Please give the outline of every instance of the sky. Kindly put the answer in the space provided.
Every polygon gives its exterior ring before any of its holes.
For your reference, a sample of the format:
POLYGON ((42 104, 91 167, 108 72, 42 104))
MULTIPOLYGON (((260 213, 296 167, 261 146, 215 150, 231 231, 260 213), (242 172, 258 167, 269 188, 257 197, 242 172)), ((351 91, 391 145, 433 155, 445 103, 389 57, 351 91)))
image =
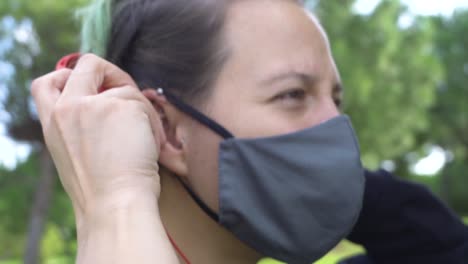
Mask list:
MULTIPOLYGON (((414 14, 423 15, 451 15, 456 8, 468 8, 468 0, 442 0, 444 1, 436 0, 401 0, 409 7, 409 11, 414 14)), ((358 0, 355 7, 358 12, 363 13, 370 13, 381 0, 358 0)))
MULTIPOLYGON (((468 8, 468 0, 446 0, 442 1, 438 0, 401 0, 408 5, 410 13, 420 15, 451 15, 456 8, 468 8)), ((26 159, 30 152, 30 148, 27 144, 16 143, 7 138, 5 128, 2 123, 2 118, 0 118, 0 164, 8 168, 13 168, 16 166, 17 162, 26 159)), ((438 172, 445 165, 447 158, 443 150, 437 147, 433 147, 429 152, 428 156, 422 159, 412 168, 414 173, 421 175, 432 175, 438 172)), ((355 10, 360 13, 366 14, 371 12, 381 0, 358 0, 355 6, 355 10)), ((9 71, 5 65, 0 64, 0 74, 5 73, 5 71, 9 71)), ((0 92, 0 99, 5 96, 0 92)), ((27 37, 20 34, 18 37, 27 37)), ((2 116, 1 109, 0 110, 0 117, 2 116)))

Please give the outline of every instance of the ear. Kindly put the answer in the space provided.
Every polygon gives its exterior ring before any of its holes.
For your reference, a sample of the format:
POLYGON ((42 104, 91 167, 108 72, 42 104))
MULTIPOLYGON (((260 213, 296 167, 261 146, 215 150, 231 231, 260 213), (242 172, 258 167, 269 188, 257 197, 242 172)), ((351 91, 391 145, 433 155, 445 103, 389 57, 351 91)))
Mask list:
POLYGON ((159 163, 167 169, 180 177, 186 178, 188 173, 188 168, 186 160, 186 146, 184 143, 184 137, 187 127, 185 122, 183 122, 185 117, 180 111, 167 101, 164 96, 157 93, 155 89, 144 89, 143 94, 152 104, 158 112, 162 122, 166 136, 166 141, 161 145, 161 149, 159 155, 159 163))

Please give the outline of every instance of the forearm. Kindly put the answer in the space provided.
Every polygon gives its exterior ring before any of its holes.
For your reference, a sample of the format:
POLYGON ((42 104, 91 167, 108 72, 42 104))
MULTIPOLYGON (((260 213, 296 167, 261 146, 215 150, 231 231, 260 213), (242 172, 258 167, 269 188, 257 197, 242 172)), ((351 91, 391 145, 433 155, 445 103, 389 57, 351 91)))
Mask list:
POLYGON ((119 197, 120 201, 115 202, 108 204, 96 206, 94 212, 87 217, 85 222, 82 226, 78 228, 78 251, 77 264, 102 263, 151 263, 178 264, 178 260, 168 239, 161 221, 156 198, 150 194, 140 193, 128 194, 124 197, 119 197))

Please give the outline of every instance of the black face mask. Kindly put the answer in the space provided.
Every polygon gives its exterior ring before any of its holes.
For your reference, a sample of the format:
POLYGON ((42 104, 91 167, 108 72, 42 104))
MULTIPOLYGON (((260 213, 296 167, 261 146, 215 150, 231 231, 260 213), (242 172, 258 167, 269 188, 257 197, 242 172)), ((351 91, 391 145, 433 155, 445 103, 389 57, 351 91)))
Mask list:
POLYGON ((209 207, 183 182, 186 189, 204 212, 242 241, 264 255, 289 263, 312 263, 320 258, 348 235, 358 218, 361 209, 364 190, 364 171, 361 164, 358 143, 348 117, 339 116, 316 126, 290 134, 263 138, 245 139, 237 139, 228 130, 173 95, 159 88, 158 93, 165 96, 170 103, 212 130, 223 138, 219 148, 218 172, 219 182, 219 214, 209 207))

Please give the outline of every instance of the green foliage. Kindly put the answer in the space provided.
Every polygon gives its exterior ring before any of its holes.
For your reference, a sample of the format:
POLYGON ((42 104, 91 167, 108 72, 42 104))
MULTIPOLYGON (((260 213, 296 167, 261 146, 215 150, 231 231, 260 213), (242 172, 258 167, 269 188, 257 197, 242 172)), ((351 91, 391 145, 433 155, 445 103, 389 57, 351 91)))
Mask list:
POLYGON ((24 244, 24 236, 25 230, 29 216, 29 206, 36 181, 37 168, 38 168, 36 156, 32 155, 25 163, 19 165, 14 172, 4 169, 0 169, 0 259, 4 256, 18 256, 22 253, 24 244))
MULTIPOLYGON (((20 138, 32 142, 37 142, 41 135, 34 124, 38 122, 30 103, 29 85, 32 79, 51 71, 60 57, 68 53, 78 50, 79 43, 78 24, 75 20, 74 15, 76 7, 83 4, 86 0, 70 0, 66 1, 44 0, 31 1, 27 0, 5 0, 0 2, 0 21, 6 21, 10 23, 0 24, 0 38, 2 43, 6 43, 11 45, 3 45, 0 50, 0 62, 9 66, 14 70, 11 75, 0 75, 0 89, 7 88, 7 97, 0 109, 5 109, 10 116, 8 124, 10 134, 16 138, 20 138), (18 133, 11 132, 13 127, 23 127, 24 129, 18 133), (18 32, 28 33, 22 36, 18 32)), ((34 194, 39 178, 38 156, 33 154, 24 164, 20 164, 14 171, 9 171, 0 167, 0 259, 11 258, 21 258, 24 250, 30 211, 34 194)), ((57 184, 49 219, 47 232, 43 243, 42 254, 47 258, 57 255, 69 256, 75 254, 76 242, 73 215, 69 202, 59 184, 57 184), (53 242, 59 239, 64 243, 59 247, 53 242)), ((37 149, 41 148, 41 144, 34 144, 37 149)))
POLYGON ((316 10, 329 36, 336 61, 341 72, 345 90, 345 111, 351 116, 360 140, 364 162, 368 167, 375 168, 379 166, 381 161, 394 159, 418 147, 416 137, 419 132, 428 129, 429 123, 428 110, 434 101, 436 85, 440 79, 440 65, 431 53, 434 30, 427 18, 416 18, 413 25, 408 28, 403 28, 398 25, 398 20, 405 10, 399 1, 383 1, 372 14, 366 16, 349 12, 354 1, 344 1, 347 8, 343 8, 343 3, 335 1, 320 1, 316 10))
MULTIPOLYGON (((366 251, 360 246, 354 244, 348 241, 343 241, 338 245, 324 257, 314 264, 335 264, 341 260, 352 256, 362 254, 366 251)), ((257 264, 281 264, 283 263, 272 259, 264 259, 257 264)))
POLYGON ((50 224, 47 228, 42 241, 42 255, 45 259, 56 256, 60 255, 64 252, 64 248, 65 244, 62 238, 60 229, 56 226, 50 224))
POLYGON ((45 0, 30 1, 26 0, 7 0, 0 3, 0 19, 9 19, 15 21, 14 27, 0 30, 0 36, 4 39, 12 42, 11 48, 0 54, 0 60, 14 67, 14 74, 11 78, 5 79, 0 76, 0 80, 8 86, 8 96, 5 104, 5 108, 11 116, 9 127, 27 124, 36 118, 29 102, 29 85, 32 79, 45 74, 53 70, 56 62, 61 56, 78 50, 79 41, 77 37, 78 24, 74 19, 74 7, 84 2, 84 0, 63 1, 45 0), (24 39, 16 37, 19 29, 30 31, 32 37, 24 39))
POLYGON ((436 53, 444 67, 444 73, 445 77, 439 85, 437 92, 437 103, 433 109, 433 134, 436 139, 446 147, 452 149, 456 154, 467 157, 468 137, 468 87, 466 84, 468 81, 468 52, 466 48, 468 45, 468 37, 466 33, 468 29, 468 10, 456 12, 450 19, 444 18, 434 18, 438 33, 435 39, 437 47, 436 53))
POLYGON ((320 260, 315 263, 316 264, 335 264, 341 260, 357 255, 364 254, 365 252, 364 248, 358 245, 352 243, 348 241, 343 241, 334 249, 320 260))
POLYGON ((468 191, 467 193, 468 179, 467 174, 468 168, 468 164, 462 160, 457 159, 449 164, 443 171, 444 175, 441 179, 441 188, 447 188, 441 193, 445 199, 450 205, 453 208, 460 214, 464 215, 468 215, 468 191))
POLYGON ((452 153, 453 157, 453 161, 447 166, 441 174, 442 178, 442 195, 458 212, 468 214, 468 193, 465 188, 468 184, 468 86, 468 50, 465 48, 468 47, 468 10, 456 12, 451 18, 434 18, 434 22, 438 33, 435 38, 436 46, 436 53, 444 69, 444 77, 440 83, 437 90, 437 100, 431 112, 431 126, 429 131, 425 136, 428 140, 452 153))

